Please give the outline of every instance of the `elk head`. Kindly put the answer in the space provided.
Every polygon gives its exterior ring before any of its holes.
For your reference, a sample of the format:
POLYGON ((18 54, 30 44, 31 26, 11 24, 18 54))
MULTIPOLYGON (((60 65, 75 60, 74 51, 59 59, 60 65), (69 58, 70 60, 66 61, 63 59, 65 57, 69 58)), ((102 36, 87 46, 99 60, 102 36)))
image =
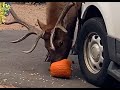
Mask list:
MULTIPOLYGON (((50 38, 45 41, 47 43, 46 47, 48 49, 48 57, 46 61, 54 62, 68 57, 69 51, 70 51, 72 45, 72 37, 71 36, 73 36, 73 34, 74 33, 73 30, 74 30, 75 24, 77 18, 76 15, 74 16, 74 14, 71 15, 69 16, 72 16, 72 20, 71 17, 69 19, 71 19, 70 22, 67 22, 68 21, 68 18, 66 19, 66 21, 65 21, 65 17, 69 17, 67 15, 69 10, 71 9, 71 7, 75 5, 75 3, 72 3, 72 2, 68 2, 61 13, 55 25, 55 27, 51 30, 51 35, 50 35, 50 38), (67 24, 65 25, 65 22, 67 22, 67 24), (72 23, 71 23, 72 22, 72 23), (74 23, 73 22, 74 22, 74 23), (72 35, 71 35, 72 34, 72 35), (49 43, 49 44, 48 44, 49 43)), ((74 11, 73 11, 74 12, 74 11)))
POLYGON ((45 46, 48 51, 48 53, 47 57, 45 61, 48 61, 52 63, 53 62, 60 60, 64 58, 67 58, 70 49, 72 44, 72 40, 70 35, 72 34, 72 37, 74 32, 73 31, 75 26, 75 22, 74 25, 72 25, 76 20, 77 19, 75 15, 75 17, 72 22, 72 23, 67 24, 65 27, 64 22, 65 21, 63 21, 67 13, 70 9, 71 7, 75 5, 76 4, 72 2, 68 2, 64 8, 57 21, 53 28, 50 28, 50 27, 46 25, 46 26, 38 20, 37 20, 39 27, 40 25, 40 30, 31 25, 30 25, 23 20, 20 19, 11 7, 10 12, 14 19, 14 21, 7 23, 8 22, 4 23, 7 25, 11 24, 18 23, 25 26, 28 30, 30 32, 19 39, 11 42, 13 43, 17 43, 25 39, 29 36, 33 34, 38 36, 37 37, 35 43, 30 50, 26 51, 22 51, 26 53, 31 53, 35 48, 36 47, 38 42, 40 38, 44 39, 45 43, 45 46), (72 29, 72 31, 68 31, 70 30, 72 29), (46 31, 45 29, 46 27, 46 31), (48 29, 50 30, 47 30, 48 29))
MULTIPOLYGON (((64 7, 63 10, 60 15, 55 24, 53 28, 52 27, 51 23, 54 23, 54 20, 51 20, 51 17, 49 17, 50 16, 52 16, 55 15, 51 12, 51 14, 53 14, 54 15, 50 15, 48 17, 49 20, 48 21, 48 26, 51 26, 51 29, 50 27, 46 29, 47 28, 43 28, 47 30, 44 31, 49 31, 44 33, 47 35, 44 35, 49 37, 45 39, 45 46, 48 51, 48 55, 47 56, 46 61, 50 61, 51 63, 53 62, 67 58, 72 45, 72 41, 74 34, 75 27, 77 19, 77 11, 75 7, 72 7, 76 5, 76 3, 71 2, 67 2, 64 7), (48 32, 50 31, 51 33, 48 32)), ((56 4, 60 5, 61 2, 56 4)), ((54 6, 52 2, 52 5, 50 6, 54 6)), ((53 8, 53 12, 54 10, 55 12, 54 7, 53 8)), ((52 11, 52 7, 51 10, 48 11, 51 11, 52 11)), ((42 27, 46 27, 45 25, 42 27)), ((57 9, 56 13, 58 11, 57 9)), ((55 16, 54 19, 56 19, 55 16)), ((41 25, 43 25, 42 22, 41 25)), ((61 6, 57 6, 59 7, 61 6)))

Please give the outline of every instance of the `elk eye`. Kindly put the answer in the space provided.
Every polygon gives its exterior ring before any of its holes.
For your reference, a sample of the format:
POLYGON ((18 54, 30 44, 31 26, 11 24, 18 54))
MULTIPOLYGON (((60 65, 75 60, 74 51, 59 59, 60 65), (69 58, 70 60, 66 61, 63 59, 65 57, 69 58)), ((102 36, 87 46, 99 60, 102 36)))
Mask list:
POLYGON ((58 41, 58 45, 60 48, 63 44, 63 41, 59 40, 61 41, 58 41))

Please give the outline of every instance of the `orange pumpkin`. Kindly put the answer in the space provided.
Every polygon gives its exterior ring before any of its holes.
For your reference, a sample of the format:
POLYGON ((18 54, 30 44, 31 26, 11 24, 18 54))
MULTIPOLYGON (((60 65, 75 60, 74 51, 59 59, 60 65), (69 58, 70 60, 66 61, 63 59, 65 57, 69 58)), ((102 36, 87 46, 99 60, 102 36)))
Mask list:
POLYGON ((51 64, 50 68, 50 72, 51 76, 55 77, 66 78, 70 78, 72 72, 71 67, 71 61, 67 59, 63 59, 63 60, 58 61, 51 64))

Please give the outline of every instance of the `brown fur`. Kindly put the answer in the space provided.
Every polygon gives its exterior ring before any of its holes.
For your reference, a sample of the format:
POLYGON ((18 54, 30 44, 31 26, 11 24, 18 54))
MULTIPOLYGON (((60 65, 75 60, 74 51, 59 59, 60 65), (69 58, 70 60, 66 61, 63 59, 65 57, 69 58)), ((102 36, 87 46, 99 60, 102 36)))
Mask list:
POLYGON ((67 29, 68 33, 67 34, 65 33, 61 30, 60 29, 56 30, 55 36, 54 45, 56 48, 56 50, 55 51, 51 50, 50 45, 50 33, 51 31, 54 27, 62 11, 66 4, 66 2, 48 2, 47 5, 47 24, 48 25, 44 26, 44 30, 46 31, 46 35, 48 36, 46 40, 45 38, 45 46, 48 51, 49 54, 48 61, 53 62, 66 58, 67 58, 72 45, 72 43, 73 35, 76 23, 77 17, 77 13, 80 8, 81 4, 82 3, 78 3, 69 10, 65 18, 64 19, 63 26, 67 29))

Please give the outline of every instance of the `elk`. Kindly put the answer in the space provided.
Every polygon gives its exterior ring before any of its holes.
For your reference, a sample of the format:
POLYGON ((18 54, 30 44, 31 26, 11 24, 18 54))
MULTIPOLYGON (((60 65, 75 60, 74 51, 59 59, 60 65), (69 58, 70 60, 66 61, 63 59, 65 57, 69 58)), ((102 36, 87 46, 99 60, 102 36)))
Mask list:
POLYGON ((44 39, 45 45, 46 50, 47 48, 48 53, 46 58, 45 61, 51 62, 51 63, 62 59, 67 57, 71 48, 73 36, 74 31, 77 19, 77 15, 78 11, 79 10, 81 6, 81 1, 80 3, 72 2, 47 2, 47 23, 46 25, 41 22, 37 19, 38 24, 40 28, 41 29, 38 29, 24 21, 25 20, 20 19, 11 7, 10 12, 14 19, 15 20, 11 22, 7 22, 4 24, 8 25, 16 23, 18 23, 24 26, 28 29, 29 33, 28 33, 19 39, 11 42, 13 43, 17 43, 24 40, 25 39, 29 36, 33 34, 38 36, 37 37, 35 43, 30 50, 26 51, 22 51, 26 53, 31 53, 35 48, 36 47, 38 42, 40 38, 44 39))

